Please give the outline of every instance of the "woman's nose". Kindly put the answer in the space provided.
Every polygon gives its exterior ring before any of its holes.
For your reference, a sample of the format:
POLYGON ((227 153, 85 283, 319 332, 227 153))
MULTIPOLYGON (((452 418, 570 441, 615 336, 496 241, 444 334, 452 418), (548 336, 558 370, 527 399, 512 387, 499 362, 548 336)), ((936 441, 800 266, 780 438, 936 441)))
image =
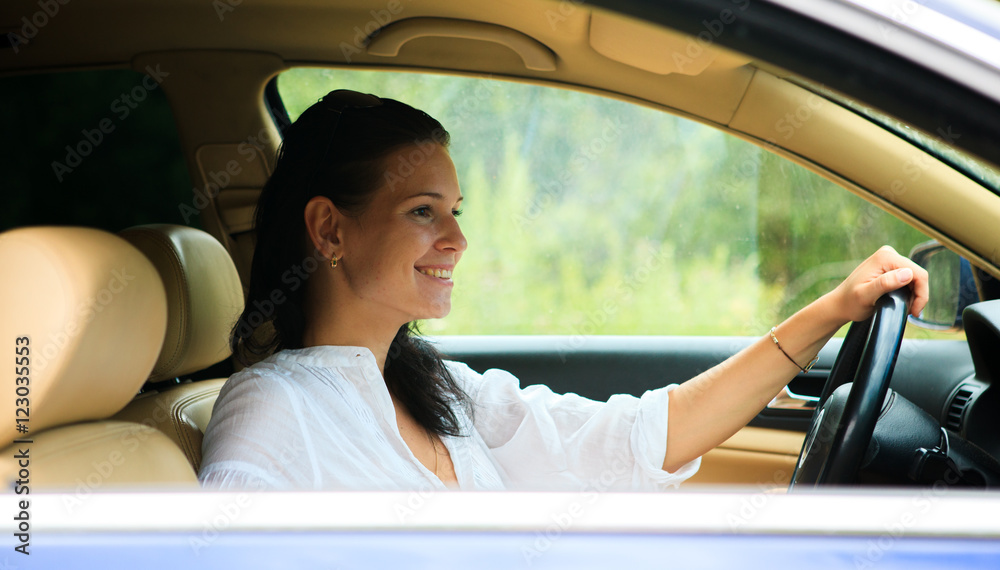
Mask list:
POLYGON ((468 244, 465 237, 456 218, 451 216, 444 229, 443 234, 438 242, 438 247, 443 250, 453 250, 459 253, 465 252, 468 244))

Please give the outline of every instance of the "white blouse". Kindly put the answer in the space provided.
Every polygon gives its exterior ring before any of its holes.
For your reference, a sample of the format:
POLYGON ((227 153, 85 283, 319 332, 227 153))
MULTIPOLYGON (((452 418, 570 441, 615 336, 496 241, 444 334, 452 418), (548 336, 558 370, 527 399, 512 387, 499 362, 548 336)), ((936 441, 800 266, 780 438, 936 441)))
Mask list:
MULTIPOLYGON (((198 479, 211 488, 397 490, 447 489, 442 482, 417 460, 398 432, 392 401, 372 353, 363 347, 319 346, 280 352, 231 376, 222 388, 203 440, 203 462, 198 479)), ((460 490, 547 490, 594 491, 657 490, 674 487, 698 471, 700 457, 671 474, 663 470, 667 431, 668 394, 676 385, 646 392, 641 398, 619 394, 602 404, 574 394, 558 395, 543 385, 521 389, 517 379, 506 371, 490 370, 481 375, 460 362, 445 362, 453 376, 473 401, 472 418, 457 409, 463 437, 440 436, 451 456, 460 490)))

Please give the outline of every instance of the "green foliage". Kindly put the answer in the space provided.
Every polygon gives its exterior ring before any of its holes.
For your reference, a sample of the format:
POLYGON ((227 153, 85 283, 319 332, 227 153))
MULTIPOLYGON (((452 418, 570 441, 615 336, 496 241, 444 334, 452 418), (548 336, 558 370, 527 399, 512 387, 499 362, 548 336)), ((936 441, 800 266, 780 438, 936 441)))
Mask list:
POLYGON ((758 335, 836 285, 862 260, 885 243, 904 253, 926 236, 813 172, 721 131, 652 109, 579 92, 492 80, 416 74, 297 68, 280 75, 279 90, 292 119, 330 90, 346 87, 404 101, 438 118, 452 134, 451 149, 465 197, 462 226, 470 245, 456 271, 453 310, 447 318, 422 325, 431 334, 599 334, 758 335))

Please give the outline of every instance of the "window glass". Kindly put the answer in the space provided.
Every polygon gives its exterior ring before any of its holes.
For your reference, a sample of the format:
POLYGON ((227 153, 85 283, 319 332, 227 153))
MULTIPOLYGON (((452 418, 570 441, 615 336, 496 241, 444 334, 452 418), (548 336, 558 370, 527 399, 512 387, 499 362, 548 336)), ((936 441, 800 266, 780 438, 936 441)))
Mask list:
POLYGON ((759 335, 840 282, 862 260, 885 243, 904 253, 928 237, 873 205, 804 168, 726 133, 655 109, 580 92, 490 79, 399 73, 302 68, 285 71, 278 79, 279 92, 292 120, 331 89, 350 88, 400 100, 424 110, 442 122, 452 135, 451 150, 465 198, 461 222, 470 246, 456 269, 453 309, 447 318, 423 323, 422 331, 433 334, 688 335, 759 335))
POLYGON ((173 117, 163 91, 152 77, 127 69, 0 77, 4 104, 0 106, 0 120, 7 132, 0 145, 5 180, 0 205, 0 230, 19 226, 43 224, 89 226, 115 231, 141 223, 179 223, 198 226, 197 215, 185 221, 179 205, 191 203, 192 185, 184 161, 173 117))

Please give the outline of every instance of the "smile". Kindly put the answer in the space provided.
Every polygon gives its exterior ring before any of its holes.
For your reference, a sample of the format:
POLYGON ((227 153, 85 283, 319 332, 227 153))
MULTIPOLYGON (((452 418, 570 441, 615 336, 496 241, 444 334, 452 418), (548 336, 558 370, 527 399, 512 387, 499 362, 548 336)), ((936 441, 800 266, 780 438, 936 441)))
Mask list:
POLYGON ((450 279, 452 276, 452 270, 447 269, 431 268, 417 269, 421 273, 433 277, 444 279, 450 279))

